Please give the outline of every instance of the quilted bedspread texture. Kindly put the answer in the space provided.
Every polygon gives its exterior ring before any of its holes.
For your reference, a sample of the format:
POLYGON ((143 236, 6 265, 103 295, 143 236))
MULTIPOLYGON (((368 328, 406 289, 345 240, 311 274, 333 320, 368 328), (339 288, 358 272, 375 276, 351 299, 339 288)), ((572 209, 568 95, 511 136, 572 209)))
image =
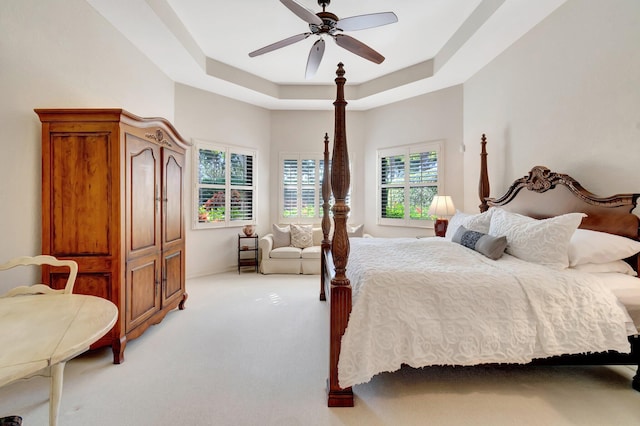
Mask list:
POLYGON ((627 336, 636 332, 627 313, 612 293, 593 275, 568 269, 560 271, 524 261, 506 254, 495 262, 479 253, 441 238, 425 238, 379 239, 352 239, 347 274, 353 287, 354 296, 352 312, 343 338, 338 368, 339 384, 343 388, 367 382, 378 373, 398 370, 403 363, 415 367, 434 365, 474 365, 486 363, 527 363, 533 359, 565 354, 614 350, 629 354, 630 346, 627 336))

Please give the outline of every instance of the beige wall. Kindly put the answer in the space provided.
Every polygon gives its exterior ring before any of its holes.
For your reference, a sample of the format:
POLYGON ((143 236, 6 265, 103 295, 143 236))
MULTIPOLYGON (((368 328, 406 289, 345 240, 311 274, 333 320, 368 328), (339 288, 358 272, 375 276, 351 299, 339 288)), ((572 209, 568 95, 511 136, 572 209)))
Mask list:
POLYGON ((452 196, 454 203, 459 209, 463 209, 463 175, 462 164, 463 156, 459 149, 462 143, 462 85, 449 88, 369 111, 365 114, 364 155, 364 168, 361 173, 366 177, 364 185, 365 207, 366 212, 365 223, 365 231, 375 236, 420 236, 433 235, 433 229, 411 228, 377 225, 377 166, 376 149, 432 141, 444 141, 445 184, 441 189, 444 194, 452 196))
POLYGON ((640 1, 634 0, 593 1, 570 0, 464 84, 464 136, 467 149, 464 159, 465 171, 465 205, 473 207, 478 204, 477 190, 479 166, 480 135, 485 132, 488 138, 489 168, 493 196, 500 196, 513 180, 525 175, 534 165, 544 165, 554 170, 570 174, 590 190, 605 197, 614 192, 638 192, 640 187, 640 44, 640 1))
MULTIPOLYGON (((269 166, 270 150, 270 114, 268 110, 179 84, 176 87, 176 112, 175 125, 187 139, 195 139, 242 147, 246 147, 257 151, 257 226, 256 232, 262 236, 270 225, 267 220, 271 201, 269 190, 269 184, 272 174, 269 166)), ((185 202, 185 210, 188 214, 187 223, 187 258, 186 262, 187 276, 192 277, 222 272, 237 267, 237 234, 241 231, 241 227, 212 229, 193 229, 193 215, 194 209, 193 198, 195 181, 193 177, 192 159, 194 150, 188 153, 189 161, 185 202)))
MULTIPOLYGON (((163 116, 172 121, 174 105, 174 84, 83 0, 2 0, 0 5, 0 127, 2 134, 0 141, 0 262, 19 255, 33 255, 41 253, 41 212, 40 205, 41 183, 41 160, 40 123, 33 108, 86 107, 109 107, 124 108, 139 116, 163 116)), ((0 274, 0 294, 15 284, 14 272, 0 274)))
MULTIPOLYGON (((329 152, 333 150, 334 130, 334 110, 325 111, 272 111, 271 158, 270 163, 272 174, 269 190, 273 197, 270 214, 270 223, 277 223, 279 218, 277 201, 279 196, 279 152, 313 152, 322 153, 324 149, 324 137, 325 133, 329 135, 329 152)), ((347 106, 346 118, 347 136, 346 134, 352 171, 351 181, 352 185, 351 210, 348 223, 358 224, 363 223, 365 214, 363 207, 363 191, 358 191, 358 188, 363 188, 364 175, 363 170, 363 150, 364 136, 363 112, 349 111, 347 106)))

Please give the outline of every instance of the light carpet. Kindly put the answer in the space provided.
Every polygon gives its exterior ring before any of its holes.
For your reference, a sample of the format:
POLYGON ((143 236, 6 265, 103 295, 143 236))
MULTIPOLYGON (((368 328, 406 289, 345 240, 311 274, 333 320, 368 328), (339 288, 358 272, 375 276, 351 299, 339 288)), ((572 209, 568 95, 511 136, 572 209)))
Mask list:
MULTIPOLYGON (((601 367, 518 366, 492 367, 403 369, 397 372, 381 374, 368 383, 355 387, 355 408, 327 408, 325 389, 328 366, 328 305, 318 300, 319 276, 265 275, 226 273, 187 281, 188 298, 185 311, 170 312, 163 322, 127 344, 124 364, 113 366, 111 350, 106 347, 83 355, 67 363, 59 421, 60 426, 272 425, 640 425, 640 394, 629 387, 635 371, 631 366, 601 367)), ((48 424, 48 402, 49 378, 35 377, 0 388, 0 416, 21 415, 25 426, 39 426, 48 424)))

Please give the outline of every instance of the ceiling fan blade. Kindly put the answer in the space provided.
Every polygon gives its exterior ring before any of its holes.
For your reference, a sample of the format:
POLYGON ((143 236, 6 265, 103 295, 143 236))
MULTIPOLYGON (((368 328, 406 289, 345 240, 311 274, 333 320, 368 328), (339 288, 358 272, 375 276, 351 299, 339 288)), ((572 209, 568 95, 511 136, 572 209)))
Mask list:
POLYGON ((255 57, 292 44, 305 39, 312 33, 303 33, 301 34, 295 35, 285 39, 279 41, 249 53, 249 57, 255 57))
POLYGON ((338 34, 334 36, 334 38, 337 44, 341 47, 351 52, 375 63, 378 64, 382 63, 385 59, 385 57, 365 44, 359 41, 354 38, 347 35, 342 34, 338 34))
POLYGON ((282 4, 288 8, 292 12, 309 24, 322 25, 323 21, 312 11, 301 5, 293 0, 280 0, 282 4))
POLYGON ((314 77, 317 71, 323 56, 325 48, 325 43, 323 38, 321 38, 315 42, 310 51, 307 63, 305 74, 305 79, 310 79, 314 77))
POLYGON ((397 16, 392 12, 382 12, 380 13, 367 14, 344 18, 339 20, 336 27, 344 31, 353 31, 366 29, 385 25, 397 22, 398 20, 397 16))

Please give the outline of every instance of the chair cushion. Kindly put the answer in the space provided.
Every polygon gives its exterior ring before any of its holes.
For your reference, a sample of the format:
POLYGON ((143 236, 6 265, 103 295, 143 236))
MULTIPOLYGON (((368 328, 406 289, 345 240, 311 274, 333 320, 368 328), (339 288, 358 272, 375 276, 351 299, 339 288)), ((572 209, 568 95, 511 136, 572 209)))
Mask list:
POLYGON ((320 259, 321 251, 321 247, 319 246, 314 246, 312 247, 304 248, 302 251, 301 257, 304 259, 320 259))
POLYGON ((280 247, 275 249, 274 249, 269 253, 269 257, 275 259, 300 259, 302 250, 300 248, 292 247, 280 247))

